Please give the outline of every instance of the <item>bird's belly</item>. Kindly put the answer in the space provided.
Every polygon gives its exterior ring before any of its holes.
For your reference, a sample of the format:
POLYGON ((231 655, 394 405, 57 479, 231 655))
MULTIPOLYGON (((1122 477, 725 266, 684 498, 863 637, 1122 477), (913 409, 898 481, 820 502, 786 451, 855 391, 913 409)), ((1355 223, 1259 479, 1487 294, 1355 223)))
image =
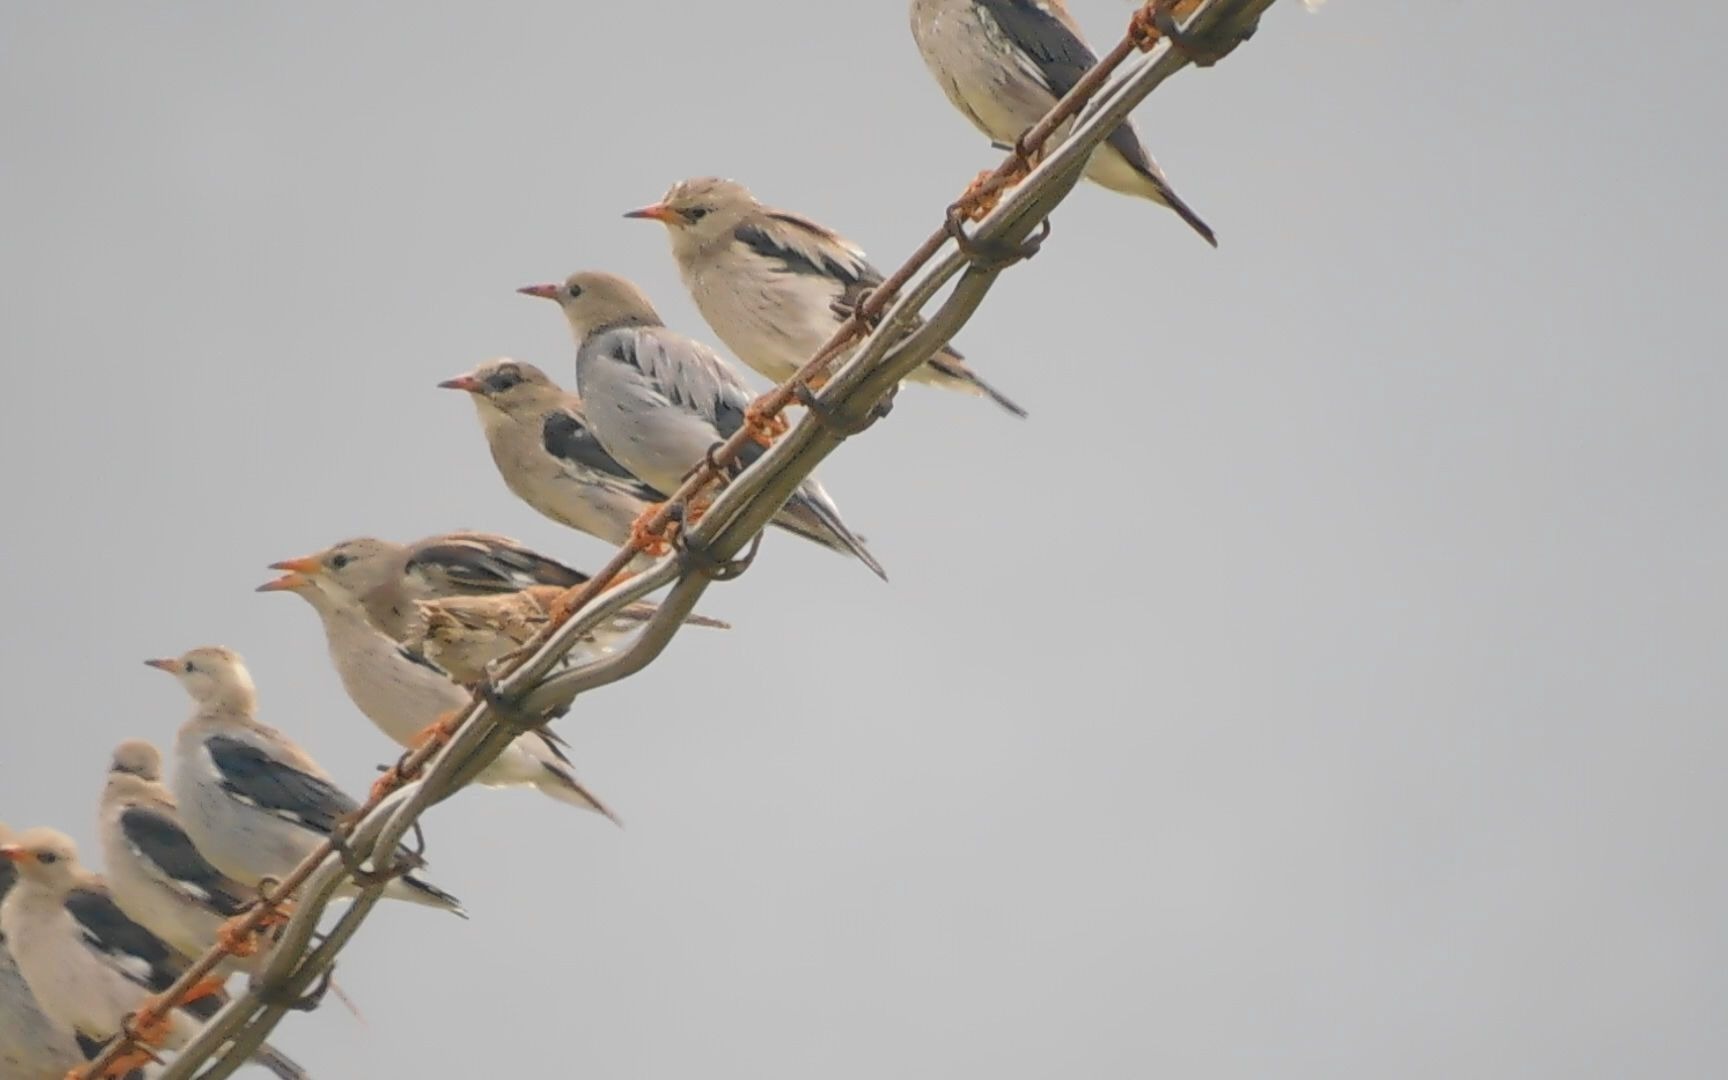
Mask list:
POLYGON ((829 309, 835 294, 832 284, 813 276, 774 271, 766 274, 734 275, 739 284, 753 277, 755 285, 702 287, 692 290, 704 319, 730 351, 759 374, 777 383, 791 377, 831 336, 840 319, 829 309))

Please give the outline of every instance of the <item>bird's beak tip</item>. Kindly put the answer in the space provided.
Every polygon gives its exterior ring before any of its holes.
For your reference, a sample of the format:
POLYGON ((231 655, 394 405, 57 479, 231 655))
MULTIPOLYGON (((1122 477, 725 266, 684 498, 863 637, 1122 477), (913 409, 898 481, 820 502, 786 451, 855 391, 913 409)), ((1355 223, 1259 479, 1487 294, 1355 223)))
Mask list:
POLYGON ((180 660, 173 658, 155 658, 143 660, 144 665, 172 674, 177 674, 182 671, 183 666, 180 660))
POLYGON ((442 381, 437 384, 439 388, 467 391, 471 393, 478 392, 481 387, 480 382, 471 376, 464 375, 442 381))
POLYGON ((290 572, 257 587, 255 591, 260 592, 291 591, 297 591, 310 585, 310 579, 299 573, 290 572))
POLYGON ((535 284, 519 287, 516 291, 524 295, 545 299, 556 299, 560 290, 559 286, 552 284, 535 284))
POLYGON ((628 211, 623 214, 624 218, 654 220, 663 222, 669 222, 673 215, 673 211, 663 203, 657 203, 628 211))
POLYGON ((0 845, 0 860, 16 863, 26 861, 28 857, 27 853, 21 846, 7 844, 9 845, 0 845))

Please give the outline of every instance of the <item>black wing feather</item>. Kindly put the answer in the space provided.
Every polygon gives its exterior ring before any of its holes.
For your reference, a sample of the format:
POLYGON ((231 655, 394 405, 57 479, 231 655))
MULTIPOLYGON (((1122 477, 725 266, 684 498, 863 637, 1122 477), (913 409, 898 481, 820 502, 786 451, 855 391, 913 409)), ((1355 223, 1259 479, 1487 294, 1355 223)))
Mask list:
POLYGON ((430 545, 420 550, 409 561, 407 568, 411 573, 420 567, 435 568, 453 583, 476 592, 489 593, 518 591, 528 583, 570 587, 581 584, 588 579, 587 575, 531 550, 480 540, 430 545))
POLYGON ((225 916, 237 915, 246 907, 248 898, 244 887, 221 873, 202 856, 180 825, 167 815, 142 807, 130 807, 121 814, 119 822, 127 841, 173 880, 193 887, 201 893, 210 907, 225 916))
POLYGON ((212 736, 205 741, 208 752, 222 775, 222 785, 229 793, 262 809, 299 822, 316 831, 329 833, 339 819, 357 809, 355 801, 328 781, 287 766, 247 742, 223 736, 212 736))
POLYGON ((122 962, 120 968, 126 976, 155 992, 163 991, 175 981, 184 969, 185 961, 167 945, 148 930, 125 915, 103 888, 81 887, 72 889, 66 896, 65 908, 78 924, 87 943, 95 949, 122 962), (140 979, 135 969, 137 960, 148 966, 148 973, 140 979))

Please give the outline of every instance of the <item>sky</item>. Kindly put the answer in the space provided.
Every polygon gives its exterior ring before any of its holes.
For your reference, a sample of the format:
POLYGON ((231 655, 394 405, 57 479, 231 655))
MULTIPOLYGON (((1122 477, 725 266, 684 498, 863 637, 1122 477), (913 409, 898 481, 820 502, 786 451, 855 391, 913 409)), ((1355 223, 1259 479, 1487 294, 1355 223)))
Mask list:
MULTIPOLYGON (((1728 1070, 1728 699, 1723 312, 1722 6, 1676 3, 1631 26, 1625 6, 1332 3, 1313 15, 1286 1, 1228 61, 1171 79, 1136 112, 1143 135, 1179 191, 1219 232, 1214 252, 1162 209, 1084 185, 1058 211, 1043 255, 1007 273, 956 343, 1031 419, 918 386, 820 472, 893 579, 776 535, 752 572, 703 599, 731 632, 689 631, 640 676, 584 698, 558 728, 624 829, 523 792, 471 791, 428 816, 430 876, 466 901, 472 921, 398 905, 377 910, 337 973, 362 1011, 290 1016, 273 1038, 321 1077, 575 1072, 615 1078, 908 1077, 1718 1077, 1728 1070)), ((188 708, 182 690, 138 661, 218 642, 246 655, 263 710, 356 791, 396 752, 345 700, 311 610, 287 595, 254 595, 268 564, 361 533, 406 540, 458 527, 492 529, 591 569, 608 549, 538 517, 497 481, 469 403, 434 384, 499 354, 574 375, 564 321, 515 287, 595 268, 637 279, 676 328, 712 340, 679 284, 660 226, 620 217, 688 175, 721 174, 843 231, 892 269, 994 154, 942 97, 912 47, 903 4, 739 3, 721 4, 310 5, 10 4, 0 8, 0 356, 4 356, 0 666, 14 711, 0 747, 0 821, 65 827, 89 849, 108 749, 127 736, 168 743, 188 708)), ((1119 0, 1073 0, 1095 41, 1114 39, 1130 9, 1119 0)))

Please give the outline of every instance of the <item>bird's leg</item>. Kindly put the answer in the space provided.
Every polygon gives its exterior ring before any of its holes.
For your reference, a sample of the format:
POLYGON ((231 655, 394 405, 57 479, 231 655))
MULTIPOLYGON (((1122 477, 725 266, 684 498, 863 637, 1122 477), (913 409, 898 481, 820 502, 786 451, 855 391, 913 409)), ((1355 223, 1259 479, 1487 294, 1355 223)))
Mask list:
POLYGON ((455 709, 446 712, 409 739, 408 745, 411 750, 417 750, 434 741, 442 742, 454 735, 458 727, 463 710, 455 709))
POLYGON ((1160 40, 1168 40, 1172 48, 1197 66, 1206 67, 1214 64, 1234 48, 1234 44, 1221 48, 1205 44, 1194 36, 1186 33, 1176 24, 1176 17, 1189 15, 1195 5, 1189 0, 1150 0, 1135 12, 1130 21, 1128 35, 1140 51, 1147 52, 1154 48, 1160 40))
POLYGON ((777 412, 771 415, 766 408, 763 399, 759 398, 747 405, 744 416, 744 424, 753 440, 765 447, 770 447, 775 439, 785 434, 790 429, 790 423, 783 415, 777 412))
POLYGON ((653 504, 642 511, 632 523, 630 529, 630 543, 632 547, 651 558, 658 558, 670 551, 664 527, 656 528, 652 526, 652 520, 659 512, 665 504, 653 504))
POLYGON ((255 925, 248 928, 244 924, 250 913, 245 913, 226 920, 217 930, 216 943, 232 956, 243 958, 257 954, 261 938, 272 929, 287 922, 292 913, 292 906, 285 903, 272 903, 259 917, 255 925))

